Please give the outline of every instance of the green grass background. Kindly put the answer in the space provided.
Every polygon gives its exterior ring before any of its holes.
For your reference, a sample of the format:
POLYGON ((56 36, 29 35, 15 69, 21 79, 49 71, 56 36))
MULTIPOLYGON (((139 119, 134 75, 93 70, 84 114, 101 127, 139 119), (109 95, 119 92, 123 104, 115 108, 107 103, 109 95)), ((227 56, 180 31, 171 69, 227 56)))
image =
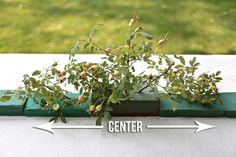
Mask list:
POLYGON ((143 25, 145 30, 153 35, 158 40, 168 32, 170 35, 171 39, 160 51, 167 53, 207 53, 211 54, 215 53, 230 54, 236 54, 236 0, 142 0, 0 0, 0 53, 68 53, 75 42, 79 39, 86 38, 89 31, 92 26, 97 23, 102 23, 105 25, 103 31, 102 30, 96 38, 99 44, 120 44, 125 43, 125 36, 127 32, 127 25, 131 16, 135 12, 139 15, 140 21, 143 25))

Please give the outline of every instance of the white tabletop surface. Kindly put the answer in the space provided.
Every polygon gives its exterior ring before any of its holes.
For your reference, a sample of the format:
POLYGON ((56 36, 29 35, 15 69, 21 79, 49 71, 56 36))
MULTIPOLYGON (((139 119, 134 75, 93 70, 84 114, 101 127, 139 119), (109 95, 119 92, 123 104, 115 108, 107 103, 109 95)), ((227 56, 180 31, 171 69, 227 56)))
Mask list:
MULTIPOLYGON (((59 129, 55 130, 55 135, 49 134, 51 133, 31 128, 34 126, 47 123, 48 118, 33 117, 29 118, 23 117, 0 117, 0 156, 3 157, 236 157, 236 119, 230 118, 184 118, 132 117, 113 118, 113 120, 139 120, 143 122, 143 125, 151 124, 160 125, 194 125, 194 120, 197 120, 203 123, 216 126, 216 128, 194 134, 194 129, 180 129, 148 130, 144 128, 142 133, 109 133, 106 128, 106 123, 103 130, 93 130, 59 129)), ((66 125, 94 125, 95 119, 89 118, 68 118, 69 123, 66 125)), ((59 122, 54 125, 64 125, 59 122)))

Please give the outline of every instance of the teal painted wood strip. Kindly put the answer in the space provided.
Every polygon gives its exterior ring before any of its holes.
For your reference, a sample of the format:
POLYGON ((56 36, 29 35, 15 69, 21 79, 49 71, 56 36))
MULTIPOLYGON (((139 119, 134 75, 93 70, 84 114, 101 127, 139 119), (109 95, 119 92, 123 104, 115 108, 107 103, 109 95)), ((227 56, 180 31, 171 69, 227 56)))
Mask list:
MULTIPOLYGON (((40 116, 45 117, 54 116, 57 114, 51 110, 42 110, 39 104, 36 103, 33 99, 34 98, 29 98, 31 99, 28 99, 24 113, 27 116, 40 116)), ((89 117, 89 115, 87 111, 87 109, 89 105, 88 101, 86 102, 85 102, 79 106, 73 105, 75 106, 68 106, 63 109, 63 115, 67 117, 89 117)), ((77 93, 68 93, 67 96, 71 98, 76 98, 80 95, 77 93)))
POLYGON ((221 95, 220 96, 224 103, 223 105, 225 109, 225 115, 223 116, 228 117, 236 117, 236 92, 230 92, 226 93, 221 93, 221 95))
POLYGON ((187 102, 182 98, 177 102, 177 107, 176 111, 173 111, 171 108, 172 104, 172 100, 161 100, 160 107, 160 116, 167 117, 220 117, 224 116, 224 114, 225 110, 223 106, 219 104, 215 104, 206 106, 195 103, 192 103, 190 104, 187 102))
POLYGON ((224 117, 222 116, 231 117, 236 117, 236 93, 234 92, 232 93, 220 93, 220 96, 223 102, 223 105, 222 105, 218 102, 212 105, 208 105, 208 106, 195 103, 190 103, 192 104, 187 103, 184 99, 180 99, 177 104, 177 110, 174 112, 171 108, 172 101, 170 100, 161 100, 160 111, 160 116, 167 117, 224 117))
MULTIPOLYGON (((9 116, 7 115, 11 116, 15 116, 24 115, 24 106, 25 100, 21 100, 16 97, 13 96, 9 101, 5 102, 0 102, 0 115, 9 116)), ((7 93, 7 90, 0 90, 0 96, 3 96, 6 91, 7 93)))
MULTIPOLYGON (((185 100, 181 99, 177 105, 177 109, 174 113, 171 109, 171 100, 167 100, 161 101, 160 110, 160 116, 169 117, 223 117, 221 116, 230 117, 236 117, 236 92, 232 92, 228 93, 221 93, 220 96, 224 104, 221 106, 219 102, 210 106, 204 106, 196 103, 188 104, 185 100)), ((56 114, 54 112, 45 110, 41 110, 40 106, 31 99, 28 100, 24 111, 24 101, 20 100, 14 97, 9 101, 4 103, 0 102, 0 115, 5 115, 14 116, 26 114, 24 115, 29 116, 52 116, 56 114)), ((135 96, 132 100, 121 103, 114 107, 115 109, 114 116, 118 115, 121 116, 135 115, 136 116, 148 115, 152 116, 156 113, 156 109, 155 105, 159 105, 151 97, 150 101, 145 95, 145 99, 141 98, 142 96, 135 96)), ((86 111, 88 105, 88 101, 80 106, 68 106, 63 110, 63 114, 68 117, 87 117, 90 115, 86 111)), ((73 93, 69 93, 69 97, 73 98, 77 98, 80 94, 73 93)), ((0 95, 3 95, 7 90, 0 90, 0 95)))

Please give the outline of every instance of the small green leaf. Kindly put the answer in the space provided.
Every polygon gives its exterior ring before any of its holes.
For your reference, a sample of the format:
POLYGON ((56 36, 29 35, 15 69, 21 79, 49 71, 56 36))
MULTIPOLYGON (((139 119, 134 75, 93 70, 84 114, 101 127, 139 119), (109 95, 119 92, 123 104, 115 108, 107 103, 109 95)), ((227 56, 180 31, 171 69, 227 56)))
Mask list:
POLYGON ((136 35, 136 33, 130 35, 130 39, 131 41, 135 39, 136 35))
POLYGON ((104 114, 104 118, 109 119, 111 119, 111 115, 110 112, 104 112, 103 116, 104 114))
POLYGON ((179 56, 180 61, 184 66, 185 64, 185 60, 183 56, 179 56))
POLYGON ((44 88, 40 88, 40 92, 43 96, 47 96, 48 95, 48 91, 44 88))
POLYGON ((175 54, 174 53, 174 58, 179 59, 179 57, 175 54))
POLYGON ((176 65, 175 68, 178 69, 183 68, 183 65, 176 65))
POLYGON ((51 118, 50 118, 49 122, 54 121, 54 122, 57 121, 58 117, 53 117, 51 118))
POLYGON ((105 110, 108 111, 112 112, 113 110, 114 109, 110 106, 106 106, 105 110))
POLYGON ((200 64, 201 63, 197 63, 193 65, 196 67, 200 65, 200 64))
POLYGON ((222 79, 223 78, 219 77, 214 78, 219 81, 222 80, 222 79))
POLYGON ((19 91, 19 94, 23 94, 22 95, 26 94, 26 91, 19 91))
POLYGON ((217 76, 221 74, 221 71, 217 71, 216 73, 216 77, 217 76))
POLYGON ((89 47, 90 43, 89 42, 84 45, 84 49, 86 49, 88 45, 89 47))
POLYGON ((194 57, 192 61, 194 64, 196 61, 196 57, 194 57))
POLYGON ((103 117, 100 116, 96 121, 96 125, 102 125, 102 121, 103 117))
POLYGON ((116 91, 114 90, 112 94, 109 98, 109 101, 114 104, 118 102, 118 96, 116 91))
POLYGON ((37 70, 33 72, 32 75, 32 76, 36 76, 41 74, 41 71, 37 70))
POLYGON ((193 59, 189 61, 190 65, 193 66, 194 66, 194 64, 196 61, 196 57, 193 58, 193 59))
POLYGON ((138 33, 144 37, 149 40, 154 39, 152 38, 154 37, 149 34, 144 32, 140 32, 138 33))
POLYGON ((35 88, 37 86, 37 82, 35 78, 31 77, 29 78, 30 80, 33 88, 35 88))
POLYGON ((61 116, 61 120, 63 123, 67 123, 66 119, 62 114, 61 116))
POLYGON ((5 96, 0 97, 0 101, 2 102, 6 102, 10 100, 11 98, 11 96, 7 95, 3 95, 5 96))

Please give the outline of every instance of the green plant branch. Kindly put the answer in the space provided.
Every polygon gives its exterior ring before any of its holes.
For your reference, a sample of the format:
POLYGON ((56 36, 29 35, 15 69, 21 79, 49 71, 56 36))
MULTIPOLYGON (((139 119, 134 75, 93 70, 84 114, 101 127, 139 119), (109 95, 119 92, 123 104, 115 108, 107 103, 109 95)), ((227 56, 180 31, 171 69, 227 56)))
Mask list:
POLYGON ((106 54, 107 52, 107 50, 103 48, 102 48, 93 42, 92 41, 80 40, 78 41, 89 43, 93 45, 91 46, 93 46, 99 50, 104 51, 106 54))
POLYGON ((145 86, 136 92, 139 93, 140 93, 151 85, 151 83, 156 81, 156 80, 160 78, 170 70, 173 65, 170 65, 164 72, 157 76, 152 80, 145 86))
MULTIPOLYGON (((51 91, 53 91, 52 88, 48 87, 50 86, 43 85, 43 86, 51 91)), ((62 96, 68 99, 71 100, 72 100, 72 99, 65 95, 66 94, 60 93, 64 95, 62 96)))

